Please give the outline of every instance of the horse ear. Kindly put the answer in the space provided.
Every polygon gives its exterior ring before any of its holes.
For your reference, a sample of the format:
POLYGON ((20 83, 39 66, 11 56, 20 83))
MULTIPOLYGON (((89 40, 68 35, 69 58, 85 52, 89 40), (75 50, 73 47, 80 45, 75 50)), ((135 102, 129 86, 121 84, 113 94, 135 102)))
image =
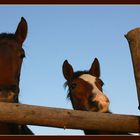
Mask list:
POLYGON ((100 77, 100 64, 97 58, 95 58, 93 63, 92 63, 91 67, 89 71, 90 74, 97 77, 100 77))
POLYGON ((69 64, 67 60, 65 60, 63 64, 62 70, 63 68, 63 74, 66 80, 69 81, 72 77, 74 73, 72 66, 69 64))
POLYGON ((18 42, 22 44, 26 38, 27 34, 28 27, 27 24, 26 20, 22 17, 21 16, 21 20, 19 24, 18 25, 17 29, 15 33, 16 37, 18 40, 18 42))

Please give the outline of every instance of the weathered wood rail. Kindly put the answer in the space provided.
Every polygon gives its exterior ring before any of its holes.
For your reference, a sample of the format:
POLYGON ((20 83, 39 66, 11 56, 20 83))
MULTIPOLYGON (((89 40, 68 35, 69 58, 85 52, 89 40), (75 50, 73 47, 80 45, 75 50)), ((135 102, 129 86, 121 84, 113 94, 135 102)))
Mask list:
POLYGON ((22 124, 37 125, 42 126, 55 127, 62 128, 67 129, 65 128, 74 129, 82 129, 95 130, 93 129, 99 130, 103 130, 115 132, 129 132, 138 133, 139 131, 139 124, 140 118, 139 116, 129 115, 110 114, 108 113, 99 113, 84 111, 79 111, 67 109, 53 108, 49 107, 45 107, 29 105, 12 103, 2 103, 1 101, 0 106, 0 121, 4 122, 22 124))

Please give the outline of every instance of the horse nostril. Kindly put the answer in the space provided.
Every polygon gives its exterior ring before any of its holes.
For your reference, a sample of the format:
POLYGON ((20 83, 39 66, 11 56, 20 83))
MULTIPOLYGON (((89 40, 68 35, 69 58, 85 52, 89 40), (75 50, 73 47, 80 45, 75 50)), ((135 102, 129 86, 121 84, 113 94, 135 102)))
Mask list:
POLYGON ((14 102, 17 103, 18 103, 18 98, 17 94, 14 98, 14 102))
POLYGON ((97 101, 93 101, 92 100, 91 105, 97 107, 99 102, 97 101))
POLYGON ((93 96, 91 94, 88 98, 88 101, 91 102, 92 102, 93 96))

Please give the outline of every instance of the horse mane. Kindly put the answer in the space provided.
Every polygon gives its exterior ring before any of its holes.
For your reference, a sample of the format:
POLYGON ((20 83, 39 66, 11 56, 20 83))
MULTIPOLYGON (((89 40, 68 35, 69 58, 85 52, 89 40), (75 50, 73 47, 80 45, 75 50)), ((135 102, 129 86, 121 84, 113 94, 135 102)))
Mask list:
POLYGON ((17 41, 15 34, 11 33, 1 33, 0 36, 0 40, 3 39, 16 40, 17 41))

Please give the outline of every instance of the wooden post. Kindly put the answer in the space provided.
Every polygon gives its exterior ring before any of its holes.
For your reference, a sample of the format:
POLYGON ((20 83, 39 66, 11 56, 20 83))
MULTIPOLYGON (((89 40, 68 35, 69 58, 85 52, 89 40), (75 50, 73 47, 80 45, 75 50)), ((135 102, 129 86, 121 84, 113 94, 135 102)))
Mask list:
POLYGON ((82 129, 93 130, 107 131, 118 132, 125 132, 138 133, 139 131, 139 122, 140 118, 139 116, 129 115, 124 115, 104 113, 100 113, 84 111, 79 111, 67 109, 54 108, 37 106, 21 104, 11 103, 2 103, 1 101, 0 106, 0 121, 3 122, 8 123, 25 124, 34 125, 45 126, 63 128, 75 129, 79 129, 84 130, 82 129))
POLYGON ((133 66, 135 79, 136 83, 137 93, 139 105, 138 108, 140 111, 140 28, 136 28, 136 29, 129 31, 125 36, 129 44, 129 48, 130 48, 131 55, 133 66))

